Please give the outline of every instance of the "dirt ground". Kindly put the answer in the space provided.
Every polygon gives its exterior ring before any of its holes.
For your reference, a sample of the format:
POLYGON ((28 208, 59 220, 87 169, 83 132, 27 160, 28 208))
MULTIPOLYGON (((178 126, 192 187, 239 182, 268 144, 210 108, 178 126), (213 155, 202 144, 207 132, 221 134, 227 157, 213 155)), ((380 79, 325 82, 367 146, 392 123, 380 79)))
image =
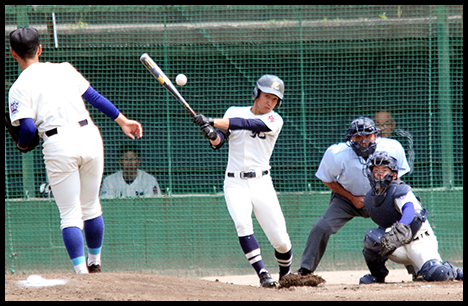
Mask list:
POLYGON ((29 275, 5 275, 5 301, 25 301, 52 300, 56 301, 73 300, 83 301, 96 300, 138 301, 151 300, 174 301, 222 301, 226 300, 243 301, 260 300, 264 301, 287 300, 295 301, 310 300, 337 301, 356 300, 374 300, 397 301, 403 300, 432 301, 463 301, 463 281, 443 282, 413 282, 405 270, 392 270, 387 278, 386 284, 358 285, 358 279, 367 272, 364 271, 316 272, 328 282, 315 287, 297 287, 278 289, 259 288, 257 275, 206 277, 201 279, 133 272, 105 272, 98 274, 80 275, 72 273, 61 273, 41 274, 47 280, 65 280, 66 284, 46 287, 34 287, 24 286, 29 275))

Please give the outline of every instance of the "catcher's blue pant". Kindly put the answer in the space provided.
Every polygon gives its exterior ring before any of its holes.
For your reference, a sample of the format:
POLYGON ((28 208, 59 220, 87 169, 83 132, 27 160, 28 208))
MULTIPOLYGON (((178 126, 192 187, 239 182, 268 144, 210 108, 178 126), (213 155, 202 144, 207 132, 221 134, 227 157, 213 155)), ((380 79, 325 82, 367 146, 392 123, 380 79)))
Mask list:
POLYGON ((329 206, 324 215, 320 217, 311 230, 302 256, 301 268, 305 268, 313 272, 317 267, 326 249, 330 235, 337 233, 349 220, 355 217, 362 217, 367 218, 369 217, 365 208, 358 209, 346 198, 334 192, 332 192, 329 206))

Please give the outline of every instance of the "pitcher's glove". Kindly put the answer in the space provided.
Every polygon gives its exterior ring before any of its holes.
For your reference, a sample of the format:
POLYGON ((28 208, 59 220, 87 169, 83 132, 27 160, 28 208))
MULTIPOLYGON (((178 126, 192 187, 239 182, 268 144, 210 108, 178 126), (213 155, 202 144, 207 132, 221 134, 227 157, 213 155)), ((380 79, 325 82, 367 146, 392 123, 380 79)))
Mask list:
POLYGON ((26 149, 22 150, 20 149, 16 146, 18 142, 20 129, 20 126, 12 126, 11 121, 9 116, 9 112, 5 112, 5 125, 9 132, 13 141, 15 144, 15 146, 20 152, 25 153, 29 152, 35 148, 39 143, 39 138, 38 131, 36 128, 36 132, 28 147, 26 149))
POLYGON ((403 223, 395 222, 390 228, 382 238, 381 243, 382 248, 379 254, 383 257, 387 257, 393 253, 397 248, 401 246, 409 243, 412 241, 413 237, 412 231, 409 225, 401 224, 403 223))

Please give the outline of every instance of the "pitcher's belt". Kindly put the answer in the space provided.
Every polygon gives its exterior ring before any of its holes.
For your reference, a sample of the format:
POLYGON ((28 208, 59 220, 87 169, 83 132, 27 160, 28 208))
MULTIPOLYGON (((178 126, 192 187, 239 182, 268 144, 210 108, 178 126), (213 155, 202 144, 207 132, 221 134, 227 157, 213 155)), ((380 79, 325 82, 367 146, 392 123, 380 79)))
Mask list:
MULTIPOLYGON (((58 134, 58 132, 57 128, 56 128, 49 130, 44 133, 49 137, 54 136, 52 135, 58 134)), ((81 127, 88 125, 88 120, 86 119, 83 120, 78 122, 78 123, 80 126, 81 127)))

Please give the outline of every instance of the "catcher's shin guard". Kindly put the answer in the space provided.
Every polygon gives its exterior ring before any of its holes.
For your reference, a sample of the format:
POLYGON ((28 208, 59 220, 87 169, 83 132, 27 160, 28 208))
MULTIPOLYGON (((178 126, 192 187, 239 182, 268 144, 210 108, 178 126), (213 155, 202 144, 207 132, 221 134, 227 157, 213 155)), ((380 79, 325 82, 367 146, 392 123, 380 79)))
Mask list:
POLYGON ((389 271, 386 267, 385 264, 388 259, 389 258, 384 258, 380 256, 377 252, 367 249, 363 249, 363 254, 367 265, 372 276, 376 277, 376 281, 380 283, 380 282, 384 282, 386 276, 388 275, 389 271))
POLYGON ((423 278, 427 281, 444 281, 453 280, 457 277, 457 272, 455 268, 451 264, 447 262, 441 262, 436 259, 432 259, 425 262, 420 271, 423 278))
POLYGON ((381 245, 380 240, 385 233, 384 229, 379 228, 368 230, 364 239, 364 244, 363 255, 367 265, 370 271, 372 276, 376 277, 376 282, 384 282, 385 277, 387 276, 389 272, 385 265, 388 258, 380 256, 379 253, 381 249, 381 245))

